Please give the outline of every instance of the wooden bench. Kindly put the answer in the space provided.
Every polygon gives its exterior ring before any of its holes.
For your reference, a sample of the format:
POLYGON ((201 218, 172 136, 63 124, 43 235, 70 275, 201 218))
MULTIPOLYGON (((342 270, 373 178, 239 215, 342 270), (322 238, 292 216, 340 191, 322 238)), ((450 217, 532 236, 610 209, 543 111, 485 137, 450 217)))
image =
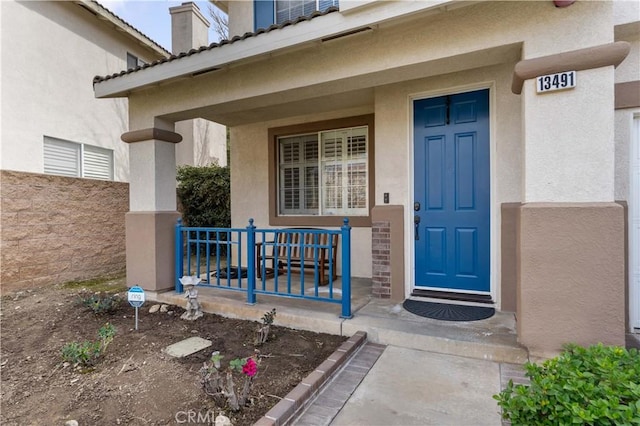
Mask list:
POLYGON ((262 279, 263 265, 266 277, 272 277, 276 271, 280 275, 288 271, 301 274, 303 264, 305 273, 315 273, 317 253, 318 271, 321 286, 329 283, 328 277, 330 261, 329 254, 333 265, 332 276, 333 280, 337 279, 337 258, 338 234, 298 232, 276 232, 274 241, 256 243, 256 260, 257 278, 262 279), (268 266, 267 262, 270 262, 270 267, 268 266))

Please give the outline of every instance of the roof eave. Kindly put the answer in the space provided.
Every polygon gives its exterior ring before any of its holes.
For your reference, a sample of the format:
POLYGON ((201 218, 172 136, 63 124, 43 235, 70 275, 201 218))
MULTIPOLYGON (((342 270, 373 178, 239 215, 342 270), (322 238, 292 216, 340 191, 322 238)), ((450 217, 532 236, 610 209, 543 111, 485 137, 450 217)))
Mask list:
POLYGON ((235 42, 218 46, 212 49, 202 49, 188 53, 183 57, 130 72, 126 72, 94 83, 95 96, 99 98, 119 97, 126 96, 132 92, 178 79, 187 78, 212 70, 247 61, 252 61, 275 54, 281 54, 290 51, 312 46, 316 43, 361 33, 361 30, 373 30, 378 24, 430 9, 445 10, 442 6, 452 2, 448 1, 432 1, 428 2, 400 2, 386 3, 386 8, 372 8, 367 13, 352 15, 347 18, 340 13, 330 13, 319 19, 313 19, 264 33, 259 33, 235 42))

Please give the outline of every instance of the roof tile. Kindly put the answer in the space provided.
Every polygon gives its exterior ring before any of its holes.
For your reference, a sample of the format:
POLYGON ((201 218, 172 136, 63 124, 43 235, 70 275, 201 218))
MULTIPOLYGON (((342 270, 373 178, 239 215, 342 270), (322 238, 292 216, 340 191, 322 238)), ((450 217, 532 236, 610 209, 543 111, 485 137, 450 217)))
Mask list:
MULTIPOLYGON (((209 51, 222 46, 235 43, 241 41, 266 33, 284 28, 291 25, 295 25, 301 22, 308 21, 328 14, 340 10, 336 7, 331 7, 323 11, 316 11, 310 15, 300 17, 294 20, 290 20, 286 21, 281 24, 276 24, 272 25, 267 28, 259 28, 254 32, 248 32, 240 36, 236 35, 229 40, 222 40, 218 43, 215 42, 208 45, 192 49, 187 52, 183 52, 177 55, 173 55, 151 62, 153 63, 143 65, 106 76, 95 76, 93 80, 94 85, 108 80, 129 74, 165 63, 174 61, 186 57, 206 51, 209 51)), ((130 26, 127 22, 119 18, 126 24, 130 26)))

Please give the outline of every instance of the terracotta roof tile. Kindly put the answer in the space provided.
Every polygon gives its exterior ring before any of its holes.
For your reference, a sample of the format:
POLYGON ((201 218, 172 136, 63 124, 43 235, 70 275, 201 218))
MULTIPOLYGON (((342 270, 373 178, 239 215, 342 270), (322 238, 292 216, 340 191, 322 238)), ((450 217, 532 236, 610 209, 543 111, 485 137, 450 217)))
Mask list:
POLYGON ((217 43, 211 43, 210 45, 192 49, 187 52, 183 52, 177 55, 172 55, 143 65, 106 76, 95 76, 93 80, 94 84, 102 82, 136 72, 165 63, 170 62, 194 55, 205 51, 209 51, 222 46, 231 44, 266 33, 277 30, 306 21, 309 21, 316 18, 340 10, 336 7, 331 7, 323 11, 316 11, 310 15, 300 17, 294 20, 290 20, 286 21, 281 24, 277 24, 272 25, 267 28, 260 28, 253 32, 248 32, 240 36, 235 36, 228 40, 222 40, 217 43))

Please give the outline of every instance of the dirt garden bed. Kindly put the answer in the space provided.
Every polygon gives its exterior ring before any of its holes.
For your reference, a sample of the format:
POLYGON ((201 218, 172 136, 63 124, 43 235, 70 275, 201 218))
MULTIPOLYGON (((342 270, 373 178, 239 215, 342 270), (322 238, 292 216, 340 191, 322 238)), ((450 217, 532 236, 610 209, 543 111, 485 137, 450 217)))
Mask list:
POLYGON ((78 304, 79 293, 87 286, 90 291, 105 290, 124 290, 123 279, 29 290, 2 297, 0 351, 1 379, 1 406, 0 423, 4 425, 61 425, 68 420, 77 420, 80 425, 164 425, 185 422, 190 413, 225 413, 235 426, 253 424, 322 362, 344 341, 343 337, 272 326, 270 340, 259 348, 263 355, 247 406, 238 413, 218 406, 202 390, 198 371, 215 349, 225 356, 223 364, 234 358, 253 356, 258 323, 224 318, 216 315, 208 314, 194 322, 182 321, 179 316, 185 311, 180 307, 169 307, 173 312, 149 313, 149 302, 139 311, 139 331, 134 331, 134 310, 125 302, 113 313, 98 315, 78 304), (61 349, 67 342, 96 340, 98 331, 107 321, 116 327, 116 335, 93 370, 83 371, 61 360, 61 349), (164 347, 192 336, 197 336, 213 341, 212 347, 181 359, 175 359, 161 352, 164 347))

